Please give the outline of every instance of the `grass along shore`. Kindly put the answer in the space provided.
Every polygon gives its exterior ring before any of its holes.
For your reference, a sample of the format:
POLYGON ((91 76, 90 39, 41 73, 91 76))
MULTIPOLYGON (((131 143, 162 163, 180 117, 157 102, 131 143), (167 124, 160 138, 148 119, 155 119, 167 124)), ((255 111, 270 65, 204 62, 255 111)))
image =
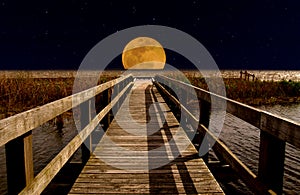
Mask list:
MULTIPOLYGON (((19 76, 20 77, 6 78, 0 78, 0 119, 11 116, 18 113, 40 106, 62 98, 67 96, 72 95, 74 81, 75 77, 51 78, 31 78, 19 76)), ((113 79, 117 78, 117 75, 112 75, 110 76, 101 77, 100 83, 103 83, 113 79)), ((92 87, 92 86, 87 78, 80 86, 82 90, 92 87)))
MULTIPOLYGON (((225 84, 226 92, 226 96, 231 99, 250 105, 264 105, 279 104, 300 103, 300 82, 282 80, 277 82, 273 81, 258 81, 260 80, 252 81, 248 81, 237 78, 229 78, 223 79, 225 84)), ((189 77, 187 74, 187 77, 192 85, 208 90, 208 88, 204 78, 198 77, 189 77)))
MULTIPOLYGON (((20 75, 19 76, 6 78, 0 77, 0 118, 8 117, 13 115, 56 100, 71 95, 72 93, 74 81, 74 77, 40 78, 34 78, 20 75)), ((235 78, 225 78, 224 81, 227 97, 234 100, 251 105, 279 104, 283 104, 300 102, 300 82, 288 81, 283 80, 278 82, 270 81, 247 81, 235 78)), ((186 76, 189 80, 191 84, 207 90, 208 88, 204 78, 192 76, 191 74, 187 74, 186 76)), ((118 77, 118 75, 116 74, 101 76, 100 84, 118 77)), ((82 90, 91 87, 87 79, 86 81, 82 83, 82 90)))

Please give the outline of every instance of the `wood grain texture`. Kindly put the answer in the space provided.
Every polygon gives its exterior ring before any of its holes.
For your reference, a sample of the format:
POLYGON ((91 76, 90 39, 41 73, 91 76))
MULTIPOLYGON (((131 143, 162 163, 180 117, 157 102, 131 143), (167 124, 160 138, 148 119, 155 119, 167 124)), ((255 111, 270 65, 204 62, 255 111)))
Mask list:
POLYGON ((199 99, 204 100, 211 103, 211 99, 214 98, 216 102, 226 102, 226 111, 231 114, 237 117, 274 136, 299 148, 300 148, 300 124, 280 116, 275 115, 270 113, 241 103, 212 93, 199 88, 174 79, 163 76, 157 76, 155 79, 159 82, 167 83, 171 83, 183 89, 188 93, 192 90, 195 90, 199 99))
POLYGON ((198 153, 188 138, 186 134, 176 121, 174 115, 169 110, 163 99, 151 82, 142 82, 137 81, 133 87, 130 97, 125 100, 115 118, 112 122, 109 128, 95 149, 94 154, 89 160, 74 184, 69 194, 223 194, 222 190, 201 158, 198 157, 198 153), (131 117, 137 122, 136 127, 132 126, 128 129, 122 125, 130 124, 128 115, 124 113, 132 113, 131 117), (141 128, 144 124, 145 129, 141 128))
MULTIPOLYGON (((187 109, 173 96, 159 83, 154 84, 163 91, 163 93, 167 95, 176 105, 180 104, 185 115, 186 114, 191 125, 199 131, 199 133, 203 138, 199 140, 201 141, 204 137, 212 147, 215 153, 220 157, 228 164, 229 164, 234 171, 239 174, 239 176, 250 188, 254 192, 258 194, 274 194, 274 191, 268 188, 267 185, 263 184, 251 170, 231 152, 229 148, 223 143, 211 132, 204 125, 199 123, 199 119, 198 119, 191 113, 186 111, 187 109)), ((202 145, 199 142, 198 145, 202 145)))
POLYGON ((56 101, 47 104, 18 114, 5 119, 0 120, 0 146, 1 146, 14 139, 39 126, 61 114, 71 109, 88 100, 96 95, 120 82, 125 81, 128 79, 132 80, 132 75, 127 75, 129 76, 119 78, 89 89, 56 101))

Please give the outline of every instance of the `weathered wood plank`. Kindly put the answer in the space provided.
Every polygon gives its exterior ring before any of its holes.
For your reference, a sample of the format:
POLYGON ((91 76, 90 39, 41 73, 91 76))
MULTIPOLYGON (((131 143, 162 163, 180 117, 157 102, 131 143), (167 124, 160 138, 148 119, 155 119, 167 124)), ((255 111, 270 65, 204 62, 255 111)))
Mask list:
MULTIPOLYGON (((123 116, 121 121, 114 119, 109 128, 96 147, 94 152, 71 189, 70 194, 84 194, 88 193, 103 194, 107 193, 116 194, 157 194, 161 193, 176 194, 223 194, 222 190, 215 180, 202 159, 198 158, 198 153, 189 140, 183 129, 182 129, 172 113, 165 114, 166 120, 166 125, 158 122, 155 125, 147 126, 147 129, 157 127, 157 131, 150 135, 145 134, 133 134, 129 132, 140 130, 133 126, 129 129, 123 129, 124 125, 131 126, 124 118, 124 111, 134 113, 133 116, 138 116, 144 120, 137 120, 142 124, 148 122, 147 114, 151 116, 154 121, 162 116, 156 112, 163 112, 158 110, 154 113, 147 113, 148 106, 139 107, 137 104, 147 105, 152 104, 155 98, 149 99, 152 95, 147 91, 147 95, 143 97, 132 95, 129 103, 129 108, 125 108, 122 104, 118 113, 123 116), (145 168, 148 164, 157 168, 153 169, 145 168), (122 122, 122 127, 117 124, 122 122), (120 151, 118 147, 123 148, 120 151), (180 149, 180 155, 177 154, 180 149), (175 138, 175 141, 170 141, 175 138)), ((142 87, 147 84, 140 86, 135 85, 132 89, 132 94, 144 94, 146 89, 142 87)), ((164 101, 160 96, 155 88, 152 88, 157 100, 164 101)), ((160 104, 160 106, 168 106, 165 104, 160 104)))
POLYGON ((263 111, 261 113, 261 124, 260 129, 276 137, 297 147, 298 148, 300 148, 300 124, 295 122, 288 119, 285 119, 279 116, 263 111))
POLYGON ((120 82, 133 77, 129 74, 128 76, 119 78, 108 82, 103 84, 73 95, 67 97, 47 104, 18 114, 5 119, 0 120, 0 146, 1 146, 14 139, 39 126, 61 114, 82 103, 88 100, 96 95, 120 82))
POLYGON ((31 131, 16 139, 9 142, 5 145, 6 151, 7 176, 8 190, 8 194, 16 194, 20 192, 24 187, 32 182, 34 174, 33 169, 32 145, 32 133, 31 131))
POLYGON ((282 194, 284 169, 285 151, 285 142, 263 131, 262 131, 260 135, 260 147, 259 160, 258 175, 258 179, 264 183, 270 188, 274 190, 277 194, 282 194))
POLYGON ((164 82, 170 82, 175 84, 179 87, 185 89, 188 93, 188 91, 195 90, 197 94, 199 99, 204 101, 211 102, 211 98, 215 98, 216 102, 221 101, 225 101, 226 105, 226 111, 237 117, 242 119, 250 124, 251 124, 270 134, 275 136, 282 140, 287 142, 299 148, 300 148, 300 124, 280 116, 275 115, 238 102, 209 92, 199 88, 177 80, 163 76, 160 76, 156 79, 167 80, 164 82))

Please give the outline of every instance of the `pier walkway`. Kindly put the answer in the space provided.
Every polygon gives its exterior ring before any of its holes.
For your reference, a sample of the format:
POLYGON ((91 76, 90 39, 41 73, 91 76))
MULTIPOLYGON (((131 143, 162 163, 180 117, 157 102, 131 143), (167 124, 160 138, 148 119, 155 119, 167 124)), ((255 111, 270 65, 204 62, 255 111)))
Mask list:
POLYGON ((70 191, 70 194, 178 194, 223 194, 222 190, 214 178, 202 159, 198 157, 198 152, 190 141, 156 88, 150 80, 138 80, 134 84, 130 93, 125 100, 117 114, 102 139, 97 145, 95 150, 70 191), (137 124, 127 122, 133 119, 137 124))

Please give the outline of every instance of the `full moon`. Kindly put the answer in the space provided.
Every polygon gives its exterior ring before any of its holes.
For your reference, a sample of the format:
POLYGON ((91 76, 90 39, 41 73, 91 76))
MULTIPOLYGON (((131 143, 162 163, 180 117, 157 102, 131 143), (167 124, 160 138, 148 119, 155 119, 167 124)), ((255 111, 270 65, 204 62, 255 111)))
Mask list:
POLYGON ((129 42, 125 47, 122 54, 122 62, 125 69, 163 69, 165 65, 166 61, 166 57, 165 52, 162 46, 159 42, 152 38, 148 37, 137 37, 129 42))

